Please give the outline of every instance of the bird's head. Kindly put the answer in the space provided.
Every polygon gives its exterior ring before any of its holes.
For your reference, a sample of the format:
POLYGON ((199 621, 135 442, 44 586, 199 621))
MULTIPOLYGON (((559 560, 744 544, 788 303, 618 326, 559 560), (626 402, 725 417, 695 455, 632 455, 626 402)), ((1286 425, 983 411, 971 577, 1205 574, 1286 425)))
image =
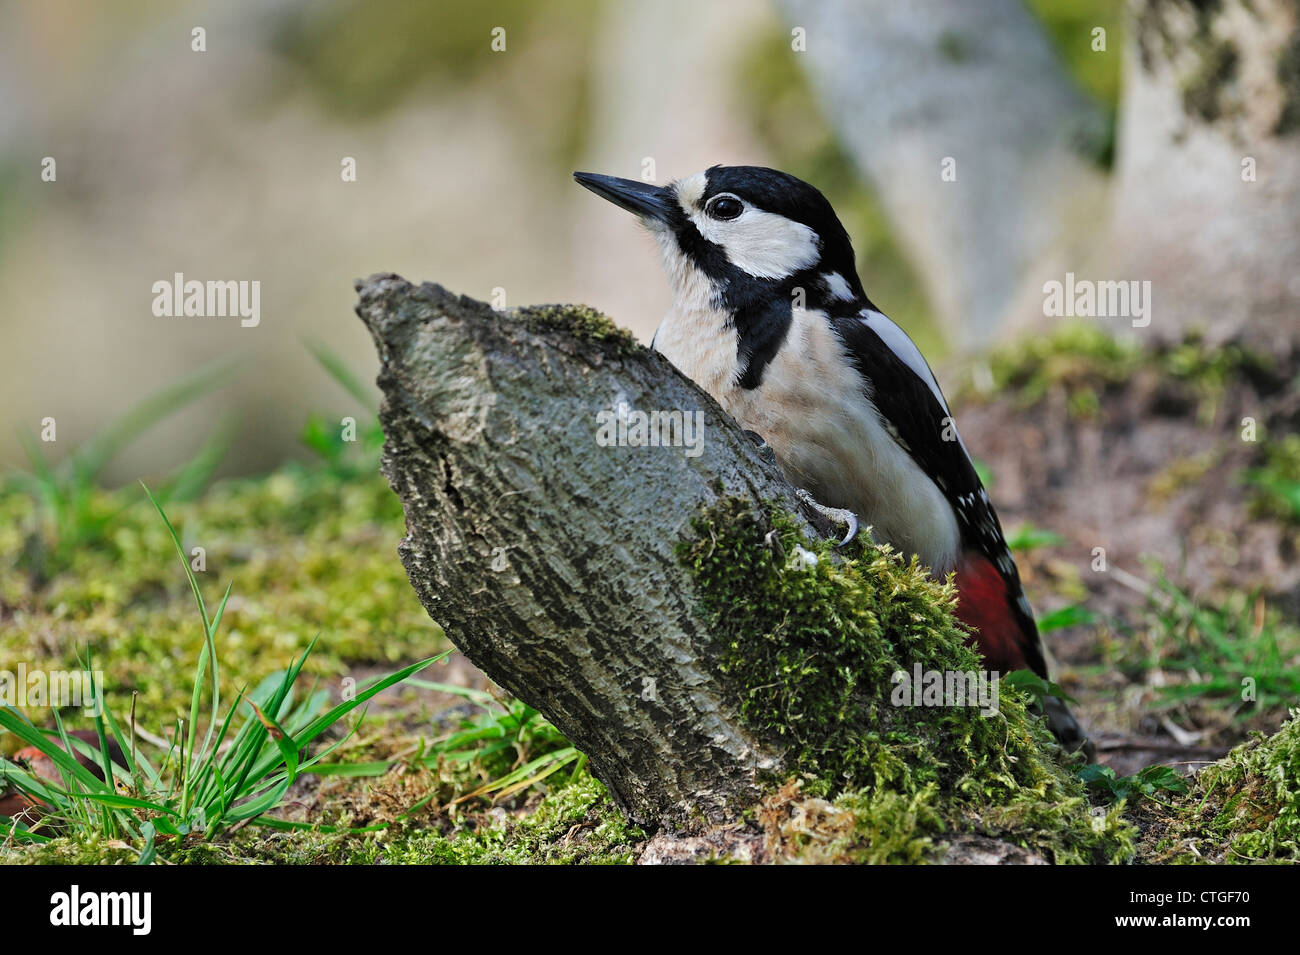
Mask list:
POLYGON ((790 174, 757 166, 718 166, 662 186, 590 173, 574 173, 577 183, 638 216, 657 238, 678 304, 719 308, 735 297, 750 299, 762 294, 785 295, 792 287, 806 287, 815 298, 846 301, 865 298, 856 270, 850 240, 829 202, 817 189, 790 174))

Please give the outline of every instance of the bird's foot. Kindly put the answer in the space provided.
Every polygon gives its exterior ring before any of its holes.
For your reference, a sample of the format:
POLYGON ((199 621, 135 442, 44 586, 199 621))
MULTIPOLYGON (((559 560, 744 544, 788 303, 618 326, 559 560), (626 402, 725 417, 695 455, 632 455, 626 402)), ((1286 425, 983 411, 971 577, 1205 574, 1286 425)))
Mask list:
POLYGON ((797 495, 803 504, 822 515, 834 524, 846 526, 846 536, 837 543, 836 547, 844 547, 856 537, 859 529, 859 520, 855 513, 847 509, 829 507, 821 504, 814 499, 811 493, 804 489, 797 489, 797 495))

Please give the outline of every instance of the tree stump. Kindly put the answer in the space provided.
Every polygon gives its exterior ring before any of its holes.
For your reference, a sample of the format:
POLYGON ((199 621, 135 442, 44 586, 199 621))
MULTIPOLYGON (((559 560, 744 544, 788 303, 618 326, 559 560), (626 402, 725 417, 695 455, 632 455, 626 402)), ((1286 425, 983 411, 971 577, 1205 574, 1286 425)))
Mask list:
POLYGON ((423 605, 469 659, 494 681, 541 712, 584 753, 619 805, 637 822, 678 824, 725 819, 758 799, 757 773, 782 769, 783 754, 761 746, 740 723, 736 704, 719 687, 709 636, 696 616, 694 584, 674 551, 700 508, 727 496, 778 502, 795 514, 802 506, 778 468, 711 398, 663 359, 591 311, 572 307, 529 308, 506 313, 428 283, 416 288, 396 275, 378 275, 358 284, 358 313, 371 331, 381 356, 383 471, 404 504, 408 533, 398 550, 423 605), (621 403, 629 420, 638 412, 682 412, 683 420, 703 424, 691 447, 601 446, 601 422, 616 437, 621 403))

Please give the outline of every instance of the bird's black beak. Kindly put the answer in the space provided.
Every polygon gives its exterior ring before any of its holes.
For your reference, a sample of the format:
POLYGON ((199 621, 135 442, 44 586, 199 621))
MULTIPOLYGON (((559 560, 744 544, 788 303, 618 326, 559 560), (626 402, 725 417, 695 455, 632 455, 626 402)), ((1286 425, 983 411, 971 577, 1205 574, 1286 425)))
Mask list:
POLYGON ((574 179, 582 186, 626 210, 646 219, 666 222, 675 204, 669 189, 638 181, 584 172, 574 172, 574 179))

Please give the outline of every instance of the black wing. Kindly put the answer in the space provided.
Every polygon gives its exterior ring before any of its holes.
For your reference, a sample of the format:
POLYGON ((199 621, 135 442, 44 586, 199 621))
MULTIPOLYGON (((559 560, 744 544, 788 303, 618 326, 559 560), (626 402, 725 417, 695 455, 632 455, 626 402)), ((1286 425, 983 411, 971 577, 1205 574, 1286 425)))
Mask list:
POLYGON ((916 346, 898 328, 876 312, 867 312, 870 317, 836 317, 832 322, 859 373, 870 383, 870 396, 894 439, 934 481, 954 509, 965 542, 976 546, 982 543, 1005 545, 997 519, 933 375, 916 346))
POLYGON ((1027 643, 1034 669, 1045 674, 1031 609, 1024 597, 1016 565, 1007 545, 998 516, 966 450, 939 386, 921 353, 901 329, 878 311, 866 310, 856 315, 832 317, 832 322, 857 370, 869 382, 870 396, 891 436, 933 480, 954 510, 964 546, 989 558, 1007 583, 1010 601, 1027 643))

